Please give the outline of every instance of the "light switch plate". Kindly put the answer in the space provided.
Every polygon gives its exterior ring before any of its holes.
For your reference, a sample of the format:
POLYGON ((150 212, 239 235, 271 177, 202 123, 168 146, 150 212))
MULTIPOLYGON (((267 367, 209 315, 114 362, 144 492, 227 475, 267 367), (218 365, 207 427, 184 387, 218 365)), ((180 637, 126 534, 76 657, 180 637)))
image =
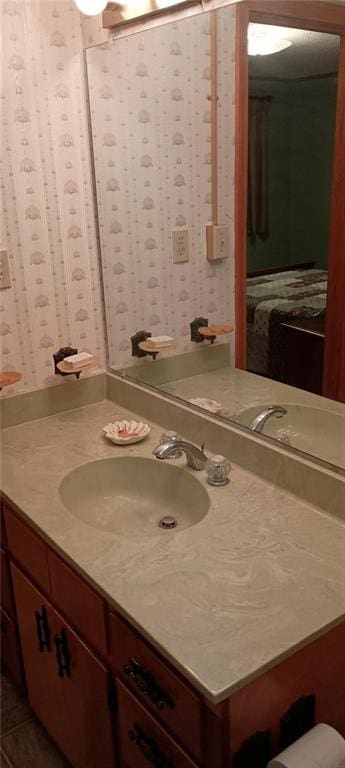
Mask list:
POLYGON ((229 227, 220 225, 207 225, 206 228, 207 250, 207 259, 210 261, 221 260, 229 257, 229 227))
POLYGON ((0 253, 0 289, 9 288, 11 287, 11 281, 9 267, 8 255, 7 250, 1 248, 0 253))
POLYGON ((188 232, 188 228, 181 228, 172 230, 172 241, 173 263, 189 262, 189 251, 188 232))

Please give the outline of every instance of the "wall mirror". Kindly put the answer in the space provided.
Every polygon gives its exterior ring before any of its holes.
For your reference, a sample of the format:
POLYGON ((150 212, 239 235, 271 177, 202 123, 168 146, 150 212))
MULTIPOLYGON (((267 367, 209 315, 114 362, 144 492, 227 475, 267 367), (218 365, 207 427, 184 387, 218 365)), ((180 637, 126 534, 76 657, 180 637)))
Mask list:
POLYGON ((235 314, 238 286, 234 225, 235 209, 235 126, 238 95, 235 86, 237 12, 234 6, 228 6, 179 20, 87 49, 86 58, 93 150, 105 298, 110 368, 229 420, 338 467, 345 469, 345 404, 323 396, 323 370, 334 149, 339 106, 339 61, 341 36, 302 28, 257 23, 249 24, 247 131, 249 158, 247 202, 245 308, 235 314))

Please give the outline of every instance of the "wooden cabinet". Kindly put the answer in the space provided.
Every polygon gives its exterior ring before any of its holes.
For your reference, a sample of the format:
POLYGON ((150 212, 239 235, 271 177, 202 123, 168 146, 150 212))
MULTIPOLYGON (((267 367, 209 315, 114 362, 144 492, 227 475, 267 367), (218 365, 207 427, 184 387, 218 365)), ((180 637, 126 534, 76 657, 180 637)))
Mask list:
POLYGON ((115 676, 123 680, 126 684, 170 733, 180 741, 183 746, 197 759, 201 759, 202 715, 202 700, 178 677, 168 667, 126 624, 113 614, 109 614, 109 620, 111 651, 111 663, 115 676))
POLYGON ((197 768, 195 763, 184 753, 176 743, 130 693, 124 685, 118 681, 119 715, 121 746, 121 754, 125 765, 129 768, 145 768, 149 765, 158 766, 162 768, 197 768))
POLYGON ((38 590, 16 566, 12 564, 12 572, 19 628, 30 704, 41 721, 75 768, 112 768, 115 764, 113 747, 112 728, 108 697, 109 691, 109 672, 38 590))
POLYGON ((345 624, 344 622, 320 637, 233 694, 230 701, 231 746, 235 754, 243 742, 255 732, 270 730, 273 755, 280 751, 280 720, 295 700, 311 694, 315 694, 315 718, 318 723, 325 722, 331 725, 345 736, 345 624))
POLYGON ((29 697, 31 706, 48 731, 59 744, 61 743, 61 715, 55 690, 56 670, 56 662, 53 650, 53 612, 50 606, 44 598, 21 573, 16 567, 12 565, 12 572, 20 636, 29 697))
POLYGON ((326 721, 345 735, 345 713, 343 703, 345 687, 345 623, 340 624, 220 703, 213 704, 201 695, 124 620, 114 613, 103 597, 53 551, 48 544, 7 506, 5 512, 6 528, 1 559, 3 588, 1 614, 2 656, 15 677, 20 680, 22 669, 18 638, 18 624, 30 705, 74 768, 144 768, 149 764, 163 768, 227 768, 243 766, 258 767, 257 752, 254 761, 248 761, 248 742, 253 752, 252 736, 268 733, 268 749, 271 757, 278 753, 281 746, 280 719, 300 696, 315 696, 315 722, 326 721), (114 747, 118 745, 121 750, 120 762, 114 747), (114 732, 118 739, 114 746, 114 732))

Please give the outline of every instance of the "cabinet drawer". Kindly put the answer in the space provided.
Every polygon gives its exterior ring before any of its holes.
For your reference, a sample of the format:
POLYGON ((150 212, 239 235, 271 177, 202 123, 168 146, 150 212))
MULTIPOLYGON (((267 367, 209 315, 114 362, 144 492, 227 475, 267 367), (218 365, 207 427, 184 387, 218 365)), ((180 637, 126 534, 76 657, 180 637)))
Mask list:
POLYGON ((48 561, 52 595, 57 606, 71 623, 91 645, 96 650, 103 656, 107 656, 107 643, 105 623, 105 604, 102 598, 80 577, 58 557, 52 552, 48 550, 48 561))
POLYGON ((196 764, 185 754, 175 742, 131 694, 121 682, 117 681, 119 708, 119 718, 122 759, 128 768, 147 768, 148 764, 159 765, 163 768, 196 768, 196 764))
POLYGON ((176 737, 195 758, 200 759, 201 755, 201 731, 202 703, 189 687, 182 682, 146 645, 115 614, 110 614, 109 620, 112 666, 116 677, 122 679, 127 685, 172 735, 176 737))
POLYGON ((1 605, 9 616, 15 621, 15 609, 10 571, 9 560, 6 552, 1 549, 0 551, 1 563, 1 605))
POLYGON ((1 657, 9 670, 12 674, 19 684, 23 684, 23 677, 20 646, 19 643, 17 628, 14 622, 1 607, 0 609, 1 617, 1 657))
POLYGON ((17 561, 21 564, 23 568, 34 580, 42 589, 46 593, 50 593, 50 585, 46 549, 42 541, 30 530, 28 526, 21 521, 9 508, 5 506, 4 511, 5 523, 8 549, 17 561))

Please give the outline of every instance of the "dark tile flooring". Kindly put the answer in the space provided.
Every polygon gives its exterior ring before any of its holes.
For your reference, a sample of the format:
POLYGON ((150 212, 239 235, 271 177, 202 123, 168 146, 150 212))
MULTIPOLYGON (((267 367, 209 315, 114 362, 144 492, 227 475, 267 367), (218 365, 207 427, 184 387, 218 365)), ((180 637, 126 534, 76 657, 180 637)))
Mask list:
POLYGON ((6 670, 1 669, 1 768, 70 768, 68 763, 30 709, 24 695, 14 682, 6 670))

